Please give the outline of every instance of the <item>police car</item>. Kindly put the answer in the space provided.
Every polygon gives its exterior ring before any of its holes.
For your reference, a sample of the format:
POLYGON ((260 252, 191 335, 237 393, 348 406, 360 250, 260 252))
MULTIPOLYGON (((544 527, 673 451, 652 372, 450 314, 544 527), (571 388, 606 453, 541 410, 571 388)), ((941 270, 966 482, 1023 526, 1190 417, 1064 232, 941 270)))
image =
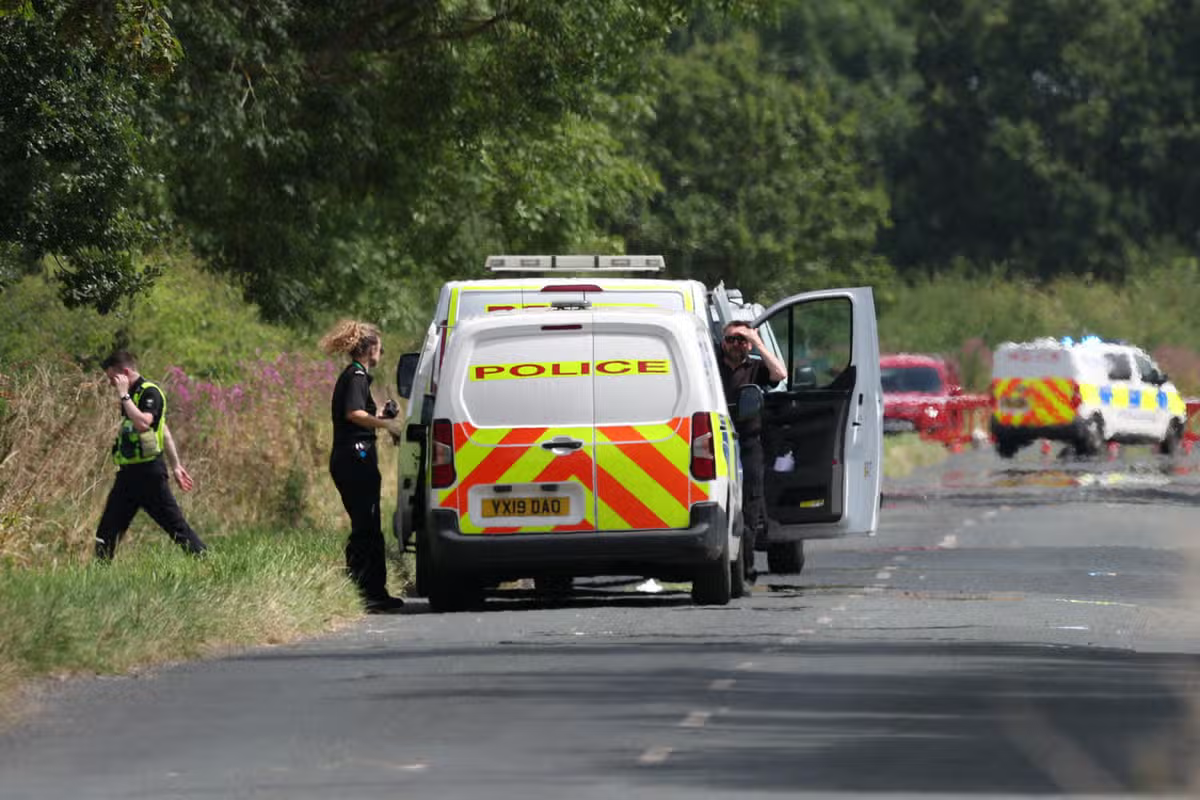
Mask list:
POLYGON ((1011 458, 1021 447, 1039 438, 1068 443, 1080 455, 1093 456, 1103 451, 1107 442, 1154 444, 1163 454, 1173 454, 1182 443, 1187 416, 1185 401, 1165 374, 1145 351, 1125 343, 1088 336, 1078 340, 1045 338, 1023 343, 1004 342, 994 353, 991 387, 994 409, 991 425, 996 451, 1002 458, 1011 458))

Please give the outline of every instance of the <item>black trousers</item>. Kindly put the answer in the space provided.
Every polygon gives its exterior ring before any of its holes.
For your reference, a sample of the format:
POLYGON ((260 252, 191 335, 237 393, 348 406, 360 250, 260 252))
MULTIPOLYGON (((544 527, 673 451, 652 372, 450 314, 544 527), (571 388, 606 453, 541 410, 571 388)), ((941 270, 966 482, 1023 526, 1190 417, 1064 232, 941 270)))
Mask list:
POLYGON ((743 546, 751 553, 756 549, 765 549, 766 539, 765 529, 766 525, 764 489, 764 456, 761 438, 758 435, 739 439, 743 478, 742 510, 744 523, 743 546))
POLYGON ((381 482, 376 450, 372 443, 360 450, 353 447, 338 447, 331 453, 330 472, 350 520, 351 530, 345 550, 347 571, 365 600, 375 600, 387 597, 385 544, 381 526, 380 498, 381 482))
POLYGON ((163 459, 159 458, 151 462, 121 466, 107 500, 96 534, 96 558, 107 561, 113 557, 116 547, 139 509, 143 510, 178 544, 189 553, 198 554, 207 550, 206 546, 187 523, 169 487, 166 467, 163 459))

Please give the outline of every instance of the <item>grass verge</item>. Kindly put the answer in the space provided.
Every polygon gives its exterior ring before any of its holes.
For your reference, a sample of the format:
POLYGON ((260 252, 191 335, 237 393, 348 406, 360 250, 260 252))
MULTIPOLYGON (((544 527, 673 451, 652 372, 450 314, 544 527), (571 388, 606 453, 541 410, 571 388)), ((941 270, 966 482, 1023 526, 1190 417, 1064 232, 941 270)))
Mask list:
POLYGON ((343 533, 317 530, 297 530, 282 534, 251 531, 221 537, 207 556, 197 559, 187 557, 165 539, 121 548, 113 564, 76 564, 44 569, 7 568, 0 575, 0 656, 0 711, 12 712, 19 687, 26 680, 50 676, 123 673, 131 668, 205 656, 238 646, 284 642, 330 629, 340 622, 361 615, 361 608, 342 566, 343 533))
POLYGON ((884 477, 889 478, 902 478, 921 468, 937 464, 949 457, 950 451, 942 444, 921 439, 917 434, 900 434, 894 436, 888 435, 884 440, 884 477))

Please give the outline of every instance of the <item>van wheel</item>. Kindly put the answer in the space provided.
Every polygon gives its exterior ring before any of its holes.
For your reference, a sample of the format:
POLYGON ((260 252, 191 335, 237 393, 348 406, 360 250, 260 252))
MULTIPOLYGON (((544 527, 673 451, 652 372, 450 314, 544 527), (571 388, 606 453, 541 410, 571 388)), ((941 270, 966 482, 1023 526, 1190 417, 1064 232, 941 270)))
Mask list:
POLYGON ((795 542, 773 542, 768 544, 767 554, 769 572, 773 574, 798 574, 802 572, 806 560, 804 552, 804 544, 802 540, 795 542))
POLYGON ((1159 443, 1158 449, 1160 453, 1164 455, 1173 456, 1177 454, 1182 444, 1184 434, 1183 425, 1177 420, 1172 420, 1169 425, 1165 438, 1159 443))
POLYGON ((1019 448, 1015 441, 1006 437, 997 437, 995 444, 996 453, 1001 458, 1006 459, 1010 459, 1014 457, 1019 448))
POLYGON ((564 597, 573 593, 573 576, 554 575, 556 576, 542 576, 534 578, 534 591, 538 596, 547 597, 564 597))
POLYGON ((1076 444, 1077 453, 1084 457, 1096 457, 1104 450, 1106 443, 1103 420, 1097 415, 1090 418, 1085 425, 1083 434, 1076 444))
POLYGON ((693 602, 698 605, 726 605, 730 602, 732 589, 732 578, 727 546, 716 559, 699 567, 693 578, 691 593, 693 602))
POLYGON ((744 546, 738 558, 729 562, 730 582, 730 596, 735 599, 742 597, 746 594, 746 567, 745 550, 744 546))
POLYGON ((423 597, 428 597, 432 576, 431 562, 432 558, 430 554, 428 545, 423 534, 416 534, 415 573, 415 587, 414 596, 423 597))
POLYGON ((483 602, 483 594, 482 587, 468 580, 433 569, 428 581, 427 596, 431 610, 440 613, 462 611, 481 606, 483 602))

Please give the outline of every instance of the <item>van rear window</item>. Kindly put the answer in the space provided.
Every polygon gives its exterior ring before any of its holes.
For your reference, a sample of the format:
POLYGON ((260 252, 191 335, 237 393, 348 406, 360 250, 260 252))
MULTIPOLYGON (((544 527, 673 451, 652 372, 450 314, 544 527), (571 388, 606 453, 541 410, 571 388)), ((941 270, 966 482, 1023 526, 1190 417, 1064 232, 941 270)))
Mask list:
POLYGON ((598 332, 595 336, 595 378, 594 383, 596 425, 633 424, 668 420, 681 413, 682 367, 668 340, 647 331, 634 333, 598 332))
POLYGON ((558 291, 545 293, 535 290, 508 290, 464 288, 460 292, 456 314, 458 320, 494 312, 526 308, 536 308, 549 307, 552 302, 589 302, 592 308, 660 308, 680 311, 685 309, 684 297, 680 291, 660 290, 633 290, 611 289, 595 292, 570 292, 558 291))
POLYGON ((591 366, 593 358, 591 332, 586 330, 545 331, 539 336, 524 335, 496 338, 478 342, 469 356, 467 373, 462 389, 462 400, 469 419, 477 426, 586 426, 592 424, 591 366))

